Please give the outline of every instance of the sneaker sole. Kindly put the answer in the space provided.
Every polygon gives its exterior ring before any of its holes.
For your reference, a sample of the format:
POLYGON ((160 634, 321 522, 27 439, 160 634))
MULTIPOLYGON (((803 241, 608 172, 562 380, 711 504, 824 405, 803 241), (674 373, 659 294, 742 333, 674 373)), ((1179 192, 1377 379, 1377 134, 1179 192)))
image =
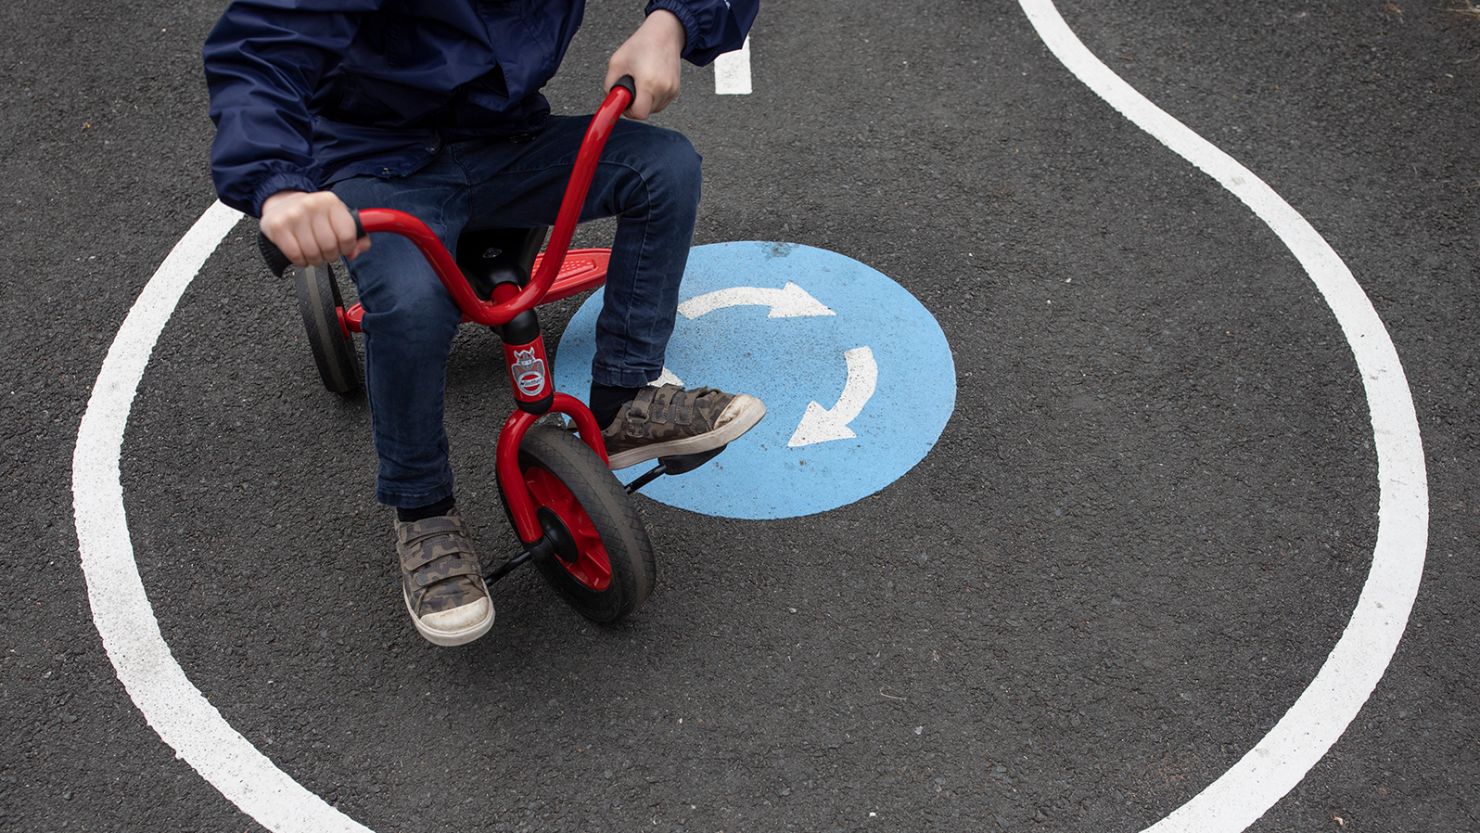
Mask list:
POLYGON ((413 611, 409 597, 403 587, 403 601, 417 631, 429 642, 442 647, 456 647, 476 640, 490 631, 495 620, 495 613, 490 598, 490 609, 487 618, 465 628, 453 631, 437 630, 424 625, 413 611))
POLYGON ((619 453, 609 458, 610 469, 620 469, 661 457, 700 453, 728 444, 746 433, 757 424, 766 414, 765 404, 749 394, 738 394, 727 410, 735 409, 736 413, 730 421, 706 433, 686 438, 648 445, 619 453))

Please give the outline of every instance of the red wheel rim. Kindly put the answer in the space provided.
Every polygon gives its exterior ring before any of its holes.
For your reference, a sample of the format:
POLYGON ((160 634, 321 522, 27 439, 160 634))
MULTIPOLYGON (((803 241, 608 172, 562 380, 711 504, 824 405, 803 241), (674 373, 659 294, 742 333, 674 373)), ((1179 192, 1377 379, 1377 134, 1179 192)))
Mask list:
POLYGON ((555 513, 565 526, 575 546, 577 556, 573 562, 557 556, 555 560, 581 585, 596 592, 604 592, 612 582, 610 560, 599 533, 587 513, 566 485, 550 472, 540 467, 531 467, 524 470, 525 481, 536 504, 555 513))

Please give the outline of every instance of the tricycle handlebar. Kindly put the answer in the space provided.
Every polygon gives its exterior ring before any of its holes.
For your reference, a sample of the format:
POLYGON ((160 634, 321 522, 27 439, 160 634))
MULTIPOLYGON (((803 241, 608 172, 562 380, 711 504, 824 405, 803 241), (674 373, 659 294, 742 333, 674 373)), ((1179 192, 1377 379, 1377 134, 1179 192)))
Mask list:
MULTIPOLYGON (((591 120, 579 151, 539 269, 530 282, 512 297, 485 301, 478 297, 441 241, 424 222, 411 215, 390 209, 370 208, 354 213, 359 236, 377 232, 399 233, 415 244, 433 267, 444 286, 468 319, 485 325, 499 326, 539 304, 554 283, 566 256, 602 151, 616 124, 636 94, 631 76, 624 76, 613 87, 591 120)), ((263 235, 259 235, 259 248, 270 269, 279 277, 291 264, 287 257, 263 235)))

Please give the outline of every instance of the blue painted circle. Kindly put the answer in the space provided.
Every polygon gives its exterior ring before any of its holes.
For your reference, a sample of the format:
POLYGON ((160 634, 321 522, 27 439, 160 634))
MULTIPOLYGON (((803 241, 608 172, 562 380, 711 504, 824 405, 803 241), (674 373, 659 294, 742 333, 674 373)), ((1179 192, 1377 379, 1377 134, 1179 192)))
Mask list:
MULTIPOLYGON (((902 286, 863 263, 827 250, 795 244, 748 241, 699 246, 692 250, 681 292, 680 311, 665 366, 689 387, 707 386, 759 396, 767 405, 766 419, 704 467, 682 476, 662 477, 642 493, 670 505, 700 513, 746 519, 799 517, 847 505, 886 487, 920 462, 935 444, 953 411, 956 392, 954 363, 948 343, 933 316, 902 286), (857 436, 789 446, 812 402, 845 417, 861 403, 863 408, 845 426, 857 436), (764 303, 791 283, 832 312, 813 306, 805 316, 773 318, 764 303), (719 307, 690 318, 701 295, 743 287, 773 291, 744 293, 750 303, 719 307), (864 402, 856 395, 866 389, 866 352, 877 369, 873 395, 864 402), (853 408, 837 408, 850 380, 848 353, 854 351, 853 408)), ((556 379, 559 389, 583 395, 589 387, 596 318, 602 306, 597 292, 575 313, 559 343, 556 379)), ((627 482, 654 464, 649 462, 618 473, 627 482)))

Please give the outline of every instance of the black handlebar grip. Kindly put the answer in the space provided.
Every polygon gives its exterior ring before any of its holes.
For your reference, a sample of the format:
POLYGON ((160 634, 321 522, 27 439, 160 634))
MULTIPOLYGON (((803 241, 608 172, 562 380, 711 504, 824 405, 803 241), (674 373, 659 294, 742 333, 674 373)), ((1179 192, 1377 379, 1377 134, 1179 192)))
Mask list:
POLYGON ((269 269, 275 276, 280 277, 292 266, 291 260, 274 244, 264 234, 259 231, 257 240, 259 251, 269 269))
POLYGON ((612 89, 619 87, 626 89, 635 101, 636 93, 635 82, 631 75, 624 75, 614 83, 612 89))
MULTIPOLYGON (((259 251, 270 271, 277 277, 282 277, 293 262, 273 243, 264 234, 259 231, 258 242, 259 251)), ((351 209, 350 213, 354 221, 357 239, 364 238, 366 234, 358 211, 351 209)))

